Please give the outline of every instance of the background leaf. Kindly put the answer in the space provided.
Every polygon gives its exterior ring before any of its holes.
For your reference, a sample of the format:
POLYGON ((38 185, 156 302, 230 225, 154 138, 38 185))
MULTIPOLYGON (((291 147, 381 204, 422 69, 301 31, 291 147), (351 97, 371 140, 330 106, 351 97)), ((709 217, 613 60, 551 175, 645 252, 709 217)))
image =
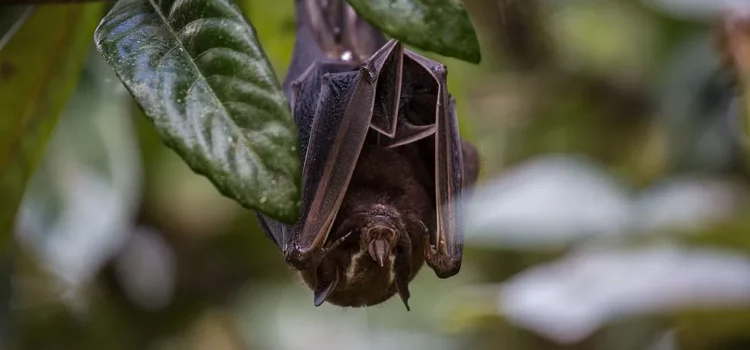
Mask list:
POLYGON ((45 142, 79 77, 93 30, 101 13, 101 4, 78 4, 50 7, 40 7, 18 31, 0 52, 0 103, 3 107, 0 113, 0 199, 0 251, 5 251, 18 207, 27 181, 44 150, 45 142))
POLYGON ((460 0, 347 0, 359 14, 386 34, 413 46, 443 55, 477 63, 481 62, 481 55, 478 40, 472 23, 463 5, 460 0))
POLYGON ((98 49, 136 99, 146 115, 153 121, 164 142, 173 149, 198 173, 206 175, 221 192, 249 208, 254 208, 283 221, 294 222, 298 216, 301 172, 299 161, 297 131, 291 117, 288 104, 265 54, 258 44, 254 30, 234 5, 224 0, 190 0, 182 2, 165 1, 158 4, 141 0, 124 0, 118 2, 101 23, 95 34, 98 49))
POLYGON ((47 151, 37 170, 30 180, 19 211, 16 232, 17 240, 23 244, 24 251, 32 252, 42 267, 54 275, 71 296, 83 289, 99 271, 126 243, 135 220, 141 197, 141 167, 130 110, 132 101, 127 92, 91 45, 90 57, 78 86, 62 114, 49 142, 47 151))

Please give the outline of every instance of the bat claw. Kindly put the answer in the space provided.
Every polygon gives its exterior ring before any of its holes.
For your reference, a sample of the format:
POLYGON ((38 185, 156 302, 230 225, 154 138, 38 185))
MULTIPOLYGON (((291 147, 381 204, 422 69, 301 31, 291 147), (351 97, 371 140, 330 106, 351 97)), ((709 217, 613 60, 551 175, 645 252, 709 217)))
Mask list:
POLYGON ((447 68, 446 66, 442 64, 438 64, 433 67, 432 70, 436 77, 440 79, 447 79, 447 68))
POLYGON ((294 247, 288 251, 285 255, 285 261, 292 267, 296 270, 300 271, 308 269, 312 264, 313 266, 311 256, 308 251, 301 251, 298 247, 294 247))
POLYGON ((421 220, 418 220, 418 222, 421 226, 425 234, 429 234, 429 230, 425 223, 421 220))
POLYGON ((368 60, 363 62, 361 66, 361 70, 366 81, 371 84, 376 82, 377 81, 378 73, 377 69, 373 63, 372 61, 368 60))

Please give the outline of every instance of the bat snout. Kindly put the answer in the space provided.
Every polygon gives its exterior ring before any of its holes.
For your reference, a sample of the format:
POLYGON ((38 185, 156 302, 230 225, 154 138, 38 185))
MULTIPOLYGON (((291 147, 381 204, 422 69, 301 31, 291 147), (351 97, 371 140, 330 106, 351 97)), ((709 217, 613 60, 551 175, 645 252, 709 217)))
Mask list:
POLYGON ((384 267, 384 263, 387 258, 390 254, 391 250, 391 246, 386 240, 382 239, 374 239, 368 246, 368 252, 372 259, 378 263, 381 268, 384 267))
POLYGON ((380 267, 384 267, 384 263, 391 254, 393 249, 396 245, 397 241, 397 233, 393 228, 382 225, 371 227, 365 229, 361 241, 361 248, 367 251, 372 259, 379 264, 380 267))

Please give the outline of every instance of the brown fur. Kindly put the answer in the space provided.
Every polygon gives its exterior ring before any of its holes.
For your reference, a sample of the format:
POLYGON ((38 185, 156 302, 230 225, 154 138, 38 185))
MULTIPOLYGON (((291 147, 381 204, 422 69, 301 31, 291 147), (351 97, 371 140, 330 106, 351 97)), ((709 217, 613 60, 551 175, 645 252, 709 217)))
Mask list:
POLYGON ((434 197, 429 194, 430 179, 426 165, 419 159, 416 145, 408 145, 392 149, 383 148, 368 142, 363 149, 342 206, 328 241, 333 241, 354 229, 354 237, 330 253, 322 262, 320 268, 302 271, 301 275, 306 284, 314 290, 319 278, 328 282, 338 270, 340 282, 325 301, 342 306, 367 306, 380 303, 388 299, 396 293, 395 284, 391 282, 390 275, 395 263, 399 261, 399 253, 409 257, 407 283, 417 274, 424 261, 424 230, 421 221, 434 227, 434 197), (352 257, 367 246, 360 241, 367 239, 363 233, 368 229, 377 225, 385 225, 393 229, 397 236, 393 247, 397 259, 386 262, 383 268, 364 251, 351 279, 345 276, 352 263, 352 257))

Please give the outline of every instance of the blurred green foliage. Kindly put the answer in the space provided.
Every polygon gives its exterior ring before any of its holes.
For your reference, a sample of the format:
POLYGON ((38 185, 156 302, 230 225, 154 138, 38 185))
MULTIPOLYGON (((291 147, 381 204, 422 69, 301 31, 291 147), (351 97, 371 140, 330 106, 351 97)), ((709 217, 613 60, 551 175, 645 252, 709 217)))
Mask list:
MULTIPOLYGON (((47 138, 73 89, 83 66, 89 41, 101 13, 102 4, 89 4, 42 8, 35 12, 12 37, 0 53, 0 104, 4 105, 0 121, 0 193, 3 199, 0 203, 0 251, 6 251, 17 208, 27 181, 35 168, 36 163, 43 153, 43 140, 47 138), (56 28, 52 33, 47 32, 49 28, 56 28)), ((7 17, 6 21, 16 20, 7 17)))

